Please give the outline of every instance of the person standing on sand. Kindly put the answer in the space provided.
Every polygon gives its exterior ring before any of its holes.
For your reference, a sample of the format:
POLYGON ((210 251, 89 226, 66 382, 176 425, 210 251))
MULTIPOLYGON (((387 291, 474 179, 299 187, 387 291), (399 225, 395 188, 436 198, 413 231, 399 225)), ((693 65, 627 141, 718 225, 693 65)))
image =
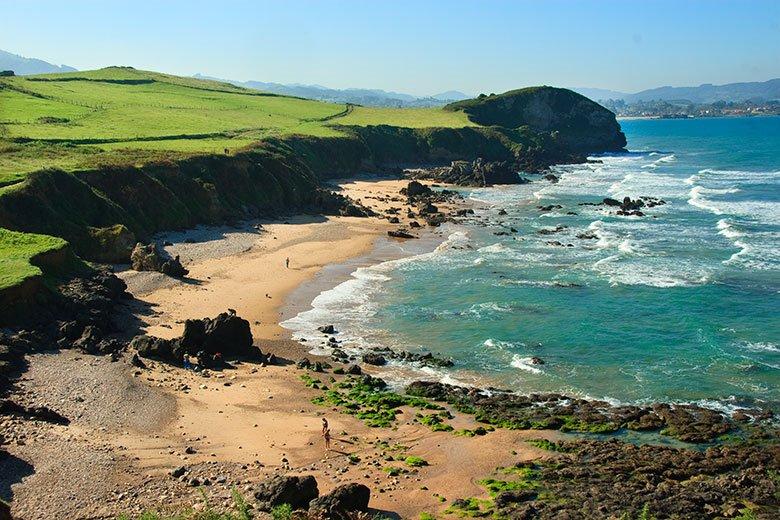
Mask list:
POLYGON ((289 266, 290 260, 288 256, 285 261, 286 268, 290 269, 289 268, 289 266))
POLYGON ((330 445, 331 437, 330 430, 329 428, 325 430, 323 435, 325 442, 326 451, 330 451, 330 445))
POLYGON ((323 417, 322 420, 322 434, 324 435, 327 430, 329 429, 329 425, 327 419, 323 417))

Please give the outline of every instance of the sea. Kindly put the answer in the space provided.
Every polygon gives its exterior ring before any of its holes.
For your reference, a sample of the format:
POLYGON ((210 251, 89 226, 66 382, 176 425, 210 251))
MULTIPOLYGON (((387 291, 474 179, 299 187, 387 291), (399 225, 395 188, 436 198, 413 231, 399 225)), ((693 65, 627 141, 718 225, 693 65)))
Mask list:
POLYGON ((455 367, 444 369, 391 364, 386 374, 398 384, 410 379, 436 379, 452 383, 490 385, 525 393, 556 392, 619 403, 688 402, 723 410, 757 406, 780 410, 780 117, 735 117, 724 118, 621 121, 629 152, 594 156, 591 163, 553 167, 556 183, 528 174, 529 184, 460 190, 476 207, 475 218, 443 227, 442 239, 429 248, 352 270, 342 282, 317 294, 309 308, 283 323, 298 338, 306 339, 314 350, 328 351, 316 327, 332 323, 339 332, 340 348, 355 354, 377 346, 433 354, 454 359, 455 367), (666 204, 643 210, 645 216, 618 216, 612 207, 586 204, 629 196, 661 198, 666 204), (545 212, 539 206, 555 206, 545 212))

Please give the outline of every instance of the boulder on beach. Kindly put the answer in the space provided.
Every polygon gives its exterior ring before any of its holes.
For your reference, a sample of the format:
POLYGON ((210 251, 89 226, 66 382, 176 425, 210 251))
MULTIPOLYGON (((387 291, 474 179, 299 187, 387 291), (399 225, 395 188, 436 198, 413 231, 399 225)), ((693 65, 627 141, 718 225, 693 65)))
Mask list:
POLYGON ((348 520, 355 517, 352 515, 356 512, 367 512, 370 499, 370 491, 368 487, 362 484, 354 483, 349 483, 337 487, 331 493, 322 496, 311 501, 309 511, 310 517, 326 519, 327 520, 348 520))
POLYGON ((139 242, 132 251, 130 257, 132 270, 141 271, 157 271, 169 276, 177 278, 182 278, 190 272, 182 266, 178 255, 174 258, 168 258, 160 251, 155 243, 145 245, 139 242))
POLYGON ((130 343, 131 347, 137 349, 139 356, 159 359, 170 362, 179 363, 185 353, 192 355, 203 353, 205 357, 211 359, 219 352, 222 356, 246 356, 262 358, 262 352, 253 345, 253 339, 248 321, 238 316, 233 312, 224 312, 214 318, 194 319, 186 320, 183 335, 177 338, 166 339, 145 335, 136 336, 130 343))
POLYGON ((375 353, 367 353, 363 355, 363 361, 368 364, 377 366, 381 366, 386 364, 386 359, 381 354, 375 353))
POLYGON ((318 484, 312 475, 294 476, 277 475, 260 483, 253 494, 258 502, 258 510, 269 512, 273 507, 284 504, 289 504, 293 510, 308 509, 310 502, 319 496, 318 484))

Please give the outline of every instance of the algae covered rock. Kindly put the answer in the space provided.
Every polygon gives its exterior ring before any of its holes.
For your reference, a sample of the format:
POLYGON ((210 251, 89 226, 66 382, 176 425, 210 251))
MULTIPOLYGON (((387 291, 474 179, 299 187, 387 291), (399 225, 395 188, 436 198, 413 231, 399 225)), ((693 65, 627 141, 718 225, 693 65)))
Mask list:
POLYGON ((126 263, 136 242, 136 236, 125 226, 121 224, 117 224, 113 226, 99 228, 93 227, 88 228, 89 235, 96 244, 95 250, 90 257, 95 261, 109 263, 126 263))

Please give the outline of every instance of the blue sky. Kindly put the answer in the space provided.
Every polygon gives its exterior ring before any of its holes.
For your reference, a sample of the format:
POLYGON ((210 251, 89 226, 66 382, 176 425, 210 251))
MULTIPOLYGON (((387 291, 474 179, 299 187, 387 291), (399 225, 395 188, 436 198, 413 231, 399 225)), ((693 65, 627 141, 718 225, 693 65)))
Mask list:
POLYGON ((663 85, 675 86, 764 80, 780 76, 780 0, 758 0, 528 1, 414 1, 398 0, 334 1, 289 0, 281 1, 77 0, 0 0, 0 49, 86 70, 115 64, 185 75, 198 73, 230 79, 319 84, 335 88, 367 87, 401 91, 420 95, 455 89, 469 93, 496 92, 533 84, 606 88, 630 92, 663 85))

